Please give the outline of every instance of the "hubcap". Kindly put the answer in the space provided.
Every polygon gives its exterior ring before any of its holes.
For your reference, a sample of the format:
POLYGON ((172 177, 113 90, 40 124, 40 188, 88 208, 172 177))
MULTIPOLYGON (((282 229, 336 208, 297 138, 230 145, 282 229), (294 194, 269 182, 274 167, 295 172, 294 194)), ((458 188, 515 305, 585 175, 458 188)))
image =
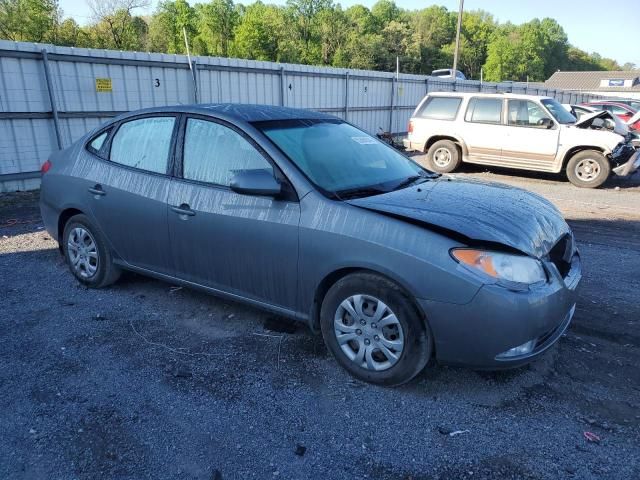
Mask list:
POLYGON ((439 148, 434 152, 433 159, 434 163, 438 166, 443 168, 447 166, 451 161, 451 152, 446 148, 439 148))
POLYGON ((591 159, 584 159, 577 164, 575 168, 575 173, 577 177, 584 181, 592 181, 597 178, 600 174, 601 169, 599 164, 595 160, 591 159))
POLYGON ((90 278, 96 274, 98 267, 98 263, 99 259, 95 240, 89 231, 81 227, 76 227, 70 232, 67 244, 69 257, 72 269, 83 278, 90 278))
POLYGON ((404 335, 402 327, 394 312, 385 304, 377 298, 366 295, 353 295, 342 302, 335 313, 334 322, 334 332, 340 348, 348 358, 359 366, 368 370, 381 371, 391 368, 400 359, 404 346, 404 335))

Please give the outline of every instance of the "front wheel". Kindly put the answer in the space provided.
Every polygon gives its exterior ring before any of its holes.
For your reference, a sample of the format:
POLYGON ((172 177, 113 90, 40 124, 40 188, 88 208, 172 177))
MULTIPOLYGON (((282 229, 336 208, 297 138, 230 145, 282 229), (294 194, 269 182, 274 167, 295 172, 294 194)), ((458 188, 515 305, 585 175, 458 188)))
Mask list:
POLYGON ((367 382, 389 386, 399 385, 408 382, 424 368, 432 353, 432 343, 428 328, 411 301, 397 285, 383 277, 368 273, 355 273, 340 279, 328 292, 321 306, 321 328, 325 343, 340 365, 357 378, 367 382))
POLYGON ((577 153, 571 157, 566 166, 566 173, 569 180, 573 185, 584 188, 596 188, 602 185, 608 179, 611 169, 610 164, 607 158, 600 152, 593 150, 586 150, 577 153))

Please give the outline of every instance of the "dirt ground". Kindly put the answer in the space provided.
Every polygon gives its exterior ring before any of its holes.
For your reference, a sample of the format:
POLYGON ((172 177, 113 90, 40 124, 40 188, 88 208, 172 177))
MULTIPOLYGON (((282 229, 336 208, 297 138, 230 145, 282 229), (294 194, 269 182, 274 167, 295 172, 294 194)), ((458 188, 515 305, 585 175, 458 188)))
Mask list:
POLYGON ((523 369, 494 373, 431 365, 414 382, 397 389, 375 387, 352 380, 328 354, 321 340, 301 326, 247 307, 136 275, 128 275, 106 291, 87 290, 76 283, 41 223, 37 208, 37 192, 0 195, 0 456, 0 479, 185 478, 201 479, 336 478, 409 479, 640 479, 640 175, 625 181, 613 180, 600 190, 580 190, 557 176, 526 175, 467 168, 460 175, 507 183, 534 191, 556 203, 576 233, 584 264, 584 276, 576 316, 566 335, 545 356, 523 369))

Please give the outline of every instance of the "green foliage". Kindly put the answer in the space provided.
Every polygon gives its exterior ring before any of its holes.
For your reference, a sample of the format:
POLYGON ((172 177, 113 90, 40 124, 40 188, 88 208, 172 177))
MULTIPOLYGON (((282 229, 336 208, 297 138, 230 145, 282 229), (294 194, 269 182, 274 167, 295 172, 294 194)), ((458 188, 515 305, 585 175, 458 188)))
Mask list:
POLYGON ((54 38, 54 34, 58 21, 58 5, 56 0, 0 0, 0 39, 6 39, 16 41, 48 42, 54 38))
MULTIPOLYGON (((258 0, 248 5, 234 4, 234 0, 208 0, 192 5, 185 0, 162 0, 150 17, 135 16, 136 9, 147 4, 149 0, 88 0, 94 11, 94 22, 82 27, 71 19, 63 19, 56 0, 0 0, 0 38, 21 41, 49 42, 61 45, 174 53, 186 53, 183 29, 187 34, 192 52, 199 55, 230 56, 250 59, 393 71, 399 58, 401 72, 428 73, 435 69, 450 67, 453 62, 457 13, 435 5, 416 11, 403 10, 392 0, 378 0, 371 9, 361 5, 354 5, 345 10, 333 0, 288 0, 285 6, 265 4, 258 0)), ((518 80, 543 81, 558 70, 598 70, 635 69, 635 64, 619 65, 613 60, 585 52, 571 45, 562 27, 553 18, 536 19, 520 25, 500 24, 486 10, 464 12, 461 29, 458 66, 470 78, 478 79, 482 70, 487 81, 518 80)))

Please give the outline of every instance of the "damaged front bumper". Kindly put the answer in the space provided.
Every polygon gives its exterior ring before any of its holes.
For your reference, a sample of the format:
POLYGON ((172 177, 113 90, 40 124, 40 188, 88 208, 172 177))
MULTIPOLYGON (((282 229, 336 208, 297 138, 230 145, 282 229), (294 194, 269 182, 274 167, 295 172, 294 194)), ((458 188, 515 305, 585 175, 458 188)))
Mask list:
POLYGON ((610 157, 614 173, 619 176, 628 176, 635 172, 640 166, 640 150, 638 150, 628 143, 623 143, 614 149, 610 157))
POLYGON ((418 298, 420 305, 429 321, 433 336, 437 361, 443 364, 462 365, 473 368, 494 370, 517 367, 535 359, 557 342, 568 327, 574 314, 577 297, 577 288, 582 276, 580 256, 577 252, 573 255, 569 271, 562 274, 548 262, 544 263, 550 277, 549 283, 525 292, 516 292, 497 285, 484 285, 467 305, 455 305, 418 298))

